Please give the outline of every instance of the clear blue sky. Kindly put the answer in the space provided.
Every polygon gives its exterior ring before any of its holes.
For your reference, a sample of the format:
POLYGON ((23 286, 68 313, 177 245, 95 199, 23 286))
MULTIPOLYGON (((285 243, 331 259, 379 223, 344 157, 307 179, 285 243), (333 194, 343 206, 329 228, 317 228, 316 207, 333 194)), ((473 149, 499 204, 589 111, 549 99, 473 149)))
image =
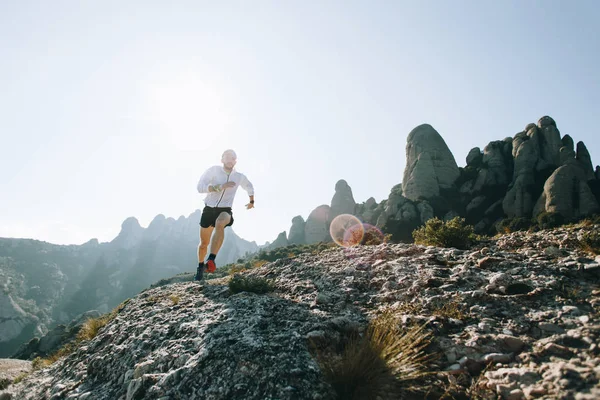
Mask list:
POLYGON ((493 1, 185 1, 0 1, 0 237, 33 237, 56 243, 83 243, 89 239, 112 240, 125 217, 136 216, 144 227, 158 214, 176 218, 202 207, 202 197, 194 187, 205 168, 218 163, 222 150, 231 147, 238 152, 238 168, 255 184, 257 209, 245 211, 246 193, 240 190, 234 206, 235 231, 245 239, 264 243, 290 227, 294 215, 306 217, 316 206, 330 203, 336 180, 347 179, 359 203, 372 196, 380 202, 403 177, 406 137, 417 124, 430 123, 441 133, 461 167, 470 148, 513 135, 544 115, 553 116, 561 132, 587 144, 595 166, 600 163, 598 116, 600 112, 600 1, 493 1))

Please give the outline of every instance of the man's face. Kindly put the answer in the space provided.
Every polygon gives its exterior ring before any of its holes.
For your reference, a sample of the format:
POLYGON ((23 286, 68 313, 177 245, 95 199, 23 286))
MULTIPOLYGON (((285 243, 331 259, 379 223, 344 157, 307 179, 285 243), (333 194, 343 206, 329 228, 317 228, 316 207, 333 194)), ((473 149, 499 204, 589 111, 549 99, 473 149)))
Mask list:
POLYGON ((222 158, 223 165, 227 168, 230 169, 234 167, 236 163, 236 157, 233 155, 229 153, 225 153, 222 158))

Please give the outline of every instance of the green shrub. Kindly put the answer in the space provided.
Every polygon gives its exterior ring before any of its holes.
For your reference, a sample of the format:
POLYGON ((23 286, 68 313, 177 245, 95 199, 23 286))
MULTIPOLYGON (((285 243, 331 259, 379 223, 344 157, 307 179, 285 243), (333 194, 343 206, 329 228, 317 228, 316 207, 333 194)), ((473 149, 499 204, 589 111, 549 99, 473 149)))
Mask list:
POLYGON ((542 212, 537 216, 536 220, 537 224, 540 229, 550 229, 558 227, 562 225, 566 222, 563 216, 557 213, 547 212, 542 212))
POLYGON ((253 276, 248 276, 239 274, 235 274, 230 280, 228 285, 231 293, 247 292, 251 292, 255 293, 260 294, 266 293, 274 290, 273 284, 268 280, 264 278, 253 276))
POLYGON ((464 218, 456 217, 449 221, 445 222, 436 217, 427 221, 425 225, 413 232, 415 243, 419 244, 436 246, 441 247, 453 247, 459 249, 467 249, 477 240, 472 226, 466 224, 464 218))

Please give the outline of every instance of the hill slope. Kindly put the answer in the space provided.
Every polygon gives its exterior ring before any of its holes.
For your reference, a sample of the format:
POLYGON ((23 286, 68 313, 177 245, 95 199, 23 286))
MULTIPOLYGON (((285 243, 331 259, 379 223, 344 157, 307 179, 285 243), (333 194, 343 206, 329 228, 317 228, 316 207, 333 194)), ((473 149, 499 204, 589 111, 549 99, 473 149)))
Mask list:
MULTIPOLYGON (((331 399, 338 397, 310 345, 338 354, 353 344, 346 339, 355 331, 363 332, 369 320, 384 310, 393 314, 399 327, 424 326, 434 339, 425 351, 440 357, 426 366, 434 375, 411 383, 430 393, 430 398, 439 398, 444 390, 458 398, 564 398, 591 399, 600 397, 600 288, 600 258, 578 249, 582 234, 599 229, 598 225, 590 227, 572 227, 534 233, 519 232, 489 240, 468 251, 402 244, 340 248, 275 261, 250 271, 245 274, 270 279, 276 289, 270 294, 230 293, 225 278, 204 283, 180 282, 146 290, 128 302, 94 339, 84 343, 71 355, 9 387, 4 398, 23 399, 67 398, 90 399, 234 399, 331 399)), ((381 398, 398 398, 402 385, 388 387, 379 394, 381 398)), ((369 393, 355 398, 374 398, 374 385, 369 393)))

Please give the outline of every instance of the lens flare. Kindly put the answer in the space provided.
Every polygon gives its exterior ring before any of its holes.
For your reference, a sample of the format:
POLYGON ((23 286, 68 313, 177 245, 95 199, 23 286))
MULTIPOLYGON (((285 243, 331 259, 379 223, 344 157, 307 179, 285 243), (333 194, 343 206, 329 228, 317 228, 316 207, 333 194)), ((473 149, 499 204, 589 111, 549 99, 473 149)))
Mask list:
POLYGON ((333 219, 330 225, 330 234, 335 243, 343 247, 347 247, 356 246, 360 244, 364 236, 365 231, 362 222, 356 217, 349 214, 341 214, 333 219))
POLYGON ((364 233, 363 240, 363 244, 370 245, 377 245, 386 242, 385 236, 383 232, 377 227, 373 225, 365 223, 363 225, 364 233))

